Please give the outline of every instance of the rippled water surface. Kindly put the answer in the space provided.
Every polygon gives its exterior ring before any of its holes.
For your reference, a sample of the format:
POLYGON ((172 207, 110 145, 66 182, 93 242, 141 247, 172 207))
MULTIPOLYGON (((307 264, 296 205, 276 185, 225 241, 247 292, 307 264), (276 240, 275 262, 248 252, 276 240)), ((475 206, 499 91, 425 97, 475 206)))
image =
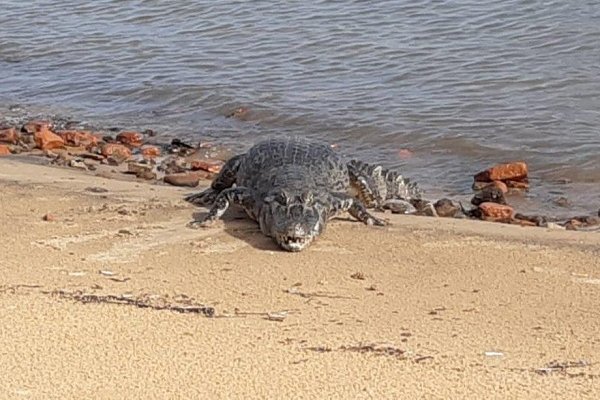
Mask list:
POLYGON ((208 1, 98 0, 92 1, 0 0, 0 105, 19 104, 30 110, 63 113, 107 126, 154 128, 164 137, 215 138, 243 148, 262 136, 282 133, 317 136, 339 144, 343 152, 398 168, 423 183, 430 193, 469 194, 472 173, 492 163, 516 159, 529 161, 534 187, 521 207, 554 209, 552 199, 566 194, 574 204, 572 211, 595 211, 600 205, 600 2, 580 0, 518 1, 514 0, 380 1, 208 1), (240 105, 251 109, 244 120, 225 116, 240 105))

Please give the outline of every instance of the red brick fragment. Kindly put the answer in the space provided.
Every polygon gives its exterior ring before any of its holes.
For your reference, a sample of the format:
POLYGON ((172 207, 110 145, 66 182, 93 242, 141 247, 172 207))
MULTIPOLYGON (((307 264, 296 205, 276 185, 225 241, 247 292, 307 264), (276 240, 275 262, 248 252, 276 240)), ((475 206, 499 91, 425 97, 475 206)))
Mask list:
POLYGON ((89 132, 85 131, 70 131, 62 131, 57 133, 64 141, 66 145, 77 147, 89 147, 94 146, 98 144, 98 138, 89 132))
POLYGON ((213 173, 218 173, 221 169, 225 162, 218 160, 191 160, 191 166, 192 170, 202 170, 207 171, 213 173))
POLYGON ((20 136, 15 128, 6 128, 8 129, 4 129, 0 130, 0 143, 5 143, 16 144, 19 142, 20 136))
POLYGON ((482 213, 483 219, 500 222, 509 222, 513 218, 514 212, 513 208, 509 206, 491 202, 485 202, 478 205, 479 209, 482 213))
POLYGON ((50 150, 64 147, 64 141, 61 137, 57 135, 48 128, 43 125, 40 130, 34 133, 34 139, 37 147, 43 150, 50 150))
POLYGON ((114 156, 121 159, 125 160, 130 158, 132 154, 130 149, 123 144, 111 143, 107 143, 102 146, 101 150, 101 154, 106 157, 114 156))
POLYGON ((142 147, 141 153, 145 160, 146 159, 153 159, 159 156, 160 156, 161 152, 159 148, 155 146, 147 146, 143 148, 142 147))
POLYGON ((9 146, 8 146, 4 144, 0 144, 0 156, 4 156, 12 154, 11 153, 9 146))
POLYGON ((489 182, 498 180, 499 181, 512 180, 517 181, 522 180, 528 176, 528 165, 524 162, 520 161, 504 164, 499 164, 479 173, 474 176, 474 180, 477 181, 489 182))
POLYGON ((126 131, 118 134, 116 138, 119 142, 132 147, 141 147, 143 143, 143 136, 141 133, 132 131, 126 131))

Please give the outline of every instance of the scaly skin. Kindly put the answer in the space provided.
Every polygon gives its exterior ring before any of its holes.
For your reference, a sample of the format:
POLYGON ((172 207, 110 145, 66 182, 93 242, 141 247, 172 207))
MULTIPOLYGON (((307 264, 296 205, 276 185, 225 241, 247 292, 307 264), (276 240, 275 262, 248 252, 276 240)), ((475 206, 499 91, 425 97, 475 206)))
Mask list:
POLYGON ((384 175, 373 174, 364 164, 347 164, 327 145, 297 137, 293 138, 275 138, 258 143, 246 153, 236 156, 229 160, 207 190, 187 197, 187 201, 197 205, 211 207, 208 213, 202 220, 193 221, 188 225, 193 228, 208 226, 221 217, 231 204, 240 205, 252 219, 258 222, 263 233, 271 237, 282 248, 289 251, 299 251, 304 249, 325 230, 328 221, 346 211, 359 221, 369 225, 385 225, 384 221, 370 214, 361 200, 361 193, 373 192, 376 205, 398 194, 403 179, 386 171, 384 175), (359 199, 350 195, 351 181, 364 183, 354 183, 359 192, 359 199), (385 185, 388 180, 390 186, 383 195, 380 187, 375 188, 373 182, 385 185))

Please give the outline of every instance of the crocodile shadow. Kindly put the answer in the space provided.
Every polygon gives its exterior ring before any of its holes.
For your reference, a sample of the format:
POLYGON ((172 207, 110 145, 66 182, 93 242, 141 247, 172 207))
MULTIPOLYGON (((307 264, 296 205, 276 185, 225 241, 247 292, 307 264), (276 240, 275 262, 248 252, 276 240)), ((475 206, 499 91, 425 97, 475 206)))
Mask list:
MULTIPOLYGON (((229 235, 246 243, 256 249, 266 251, 283 251, 271 238, 264 235, 261 231, 257 223, 249 218, 242 209, 233 208, 222 217, 223 229, 219 226, 203 228, 202 229, 222 230, 229 235)), ((198 211, 193 214, 193 218, 197 220, 203 218, 207 213, 207 211, 198 211)))

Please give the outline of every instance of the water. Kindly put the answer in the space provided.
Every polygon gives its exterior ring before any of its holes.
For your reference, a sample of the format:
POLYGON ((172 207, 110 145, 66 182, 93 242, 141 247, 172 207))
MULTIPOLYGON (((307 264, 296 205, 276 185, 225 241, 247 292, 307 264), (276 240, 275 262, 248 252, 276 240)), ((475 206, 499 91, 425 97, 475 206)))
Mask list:
POLYGON ((211 1, 97 0, 88 2, 61 0, 0 0, 0 106, 19 103, 32 112, 63 113, 104 126, 154 128, 162 138, 216 139, 243 148, 263 136, 282 133, 318 137, 339 144, 343 152, 399 169, 420 182, 433 197, 443 194, 468 196, 473 173, 493 163, 519 159, 529 162, 534 186, 527 196, 512 199, 521 210, 543 210, 557 213, 596 212, 600 204, 600 4, 591 0, 536 0, 358 1, 211 1), (251 109, 244 121, 225 116, 240 105, 251 109), (570 210, 557 209, 552 200, 565 194, 574 204, 570 210), (399 157, 400 149, 410 149, 413 157, 399 157))

